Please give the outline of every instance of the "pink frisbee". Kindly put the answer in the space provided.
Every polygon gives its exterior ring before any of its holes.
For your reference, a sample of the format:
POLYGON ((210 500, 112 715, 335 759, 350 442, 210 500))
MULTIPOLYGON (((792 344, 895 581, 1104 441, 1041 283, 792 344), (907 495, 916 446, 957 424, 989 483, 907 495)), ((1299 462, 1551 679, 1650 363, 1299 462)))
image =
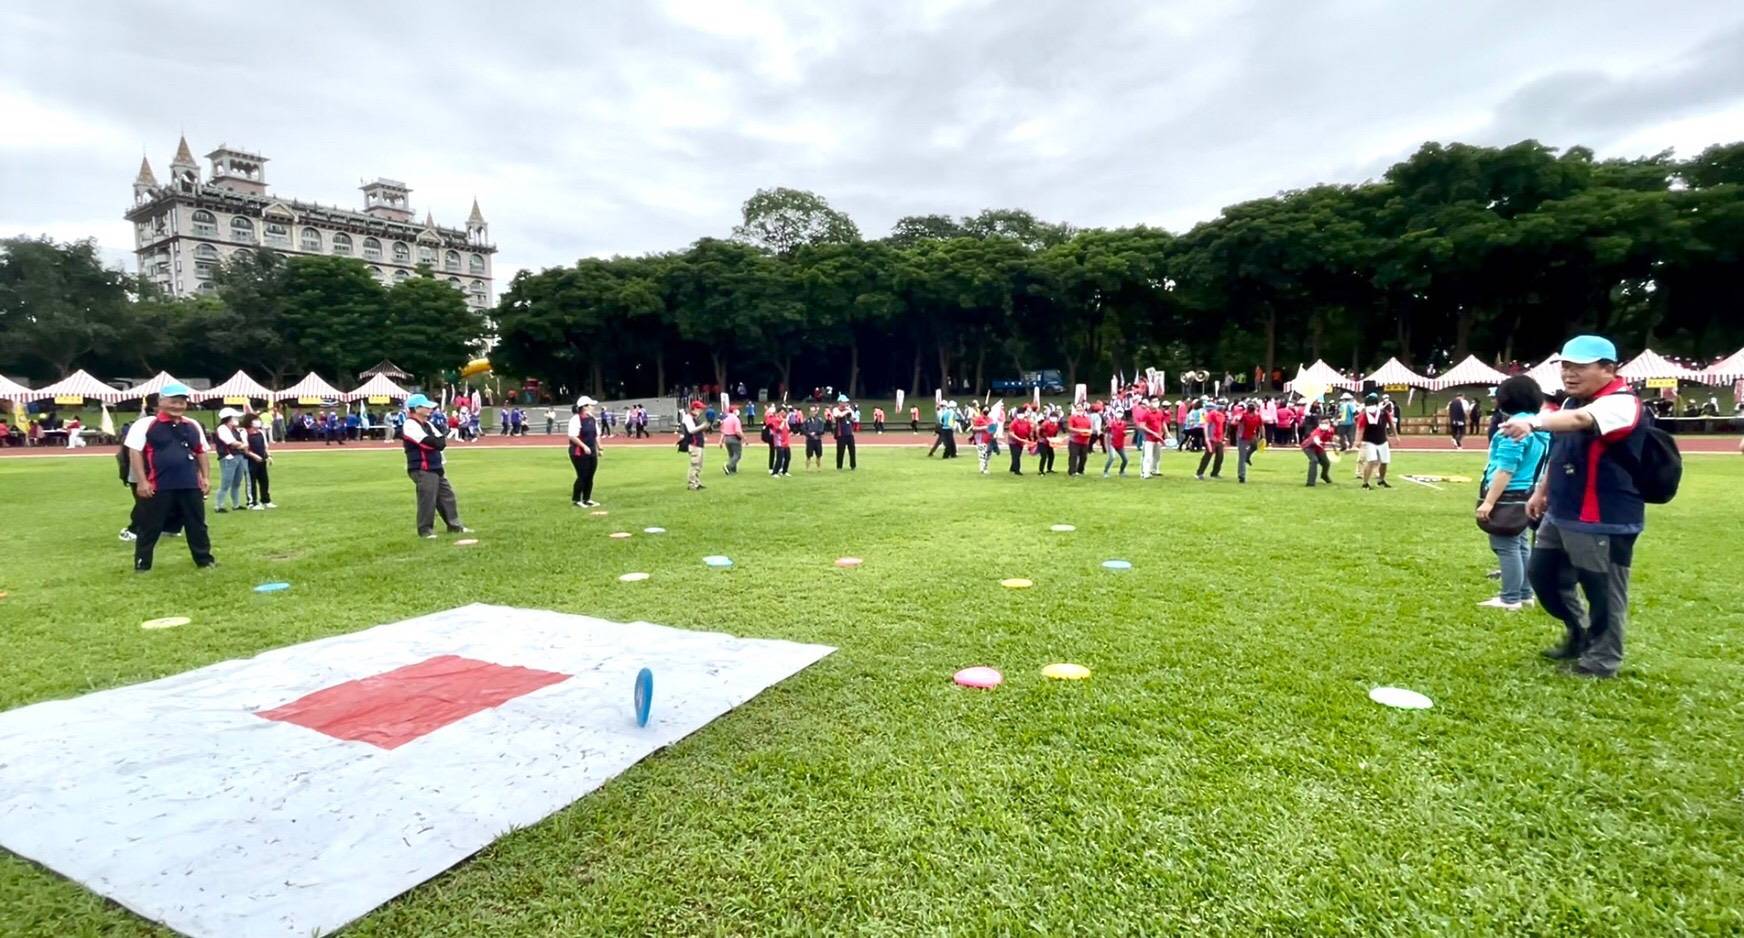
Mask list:
POLYGON ((1003 684, 1003 675, 996 669, 986 666, 976 666, 959 670, 952 679, 961 686, 979 689, 991 689, 1003 684))
POLYGON ((842 568, 852 568, 860 566, 862 562, 861 558, 855 557, 841 557, 834 562, 836 566, 842 568))

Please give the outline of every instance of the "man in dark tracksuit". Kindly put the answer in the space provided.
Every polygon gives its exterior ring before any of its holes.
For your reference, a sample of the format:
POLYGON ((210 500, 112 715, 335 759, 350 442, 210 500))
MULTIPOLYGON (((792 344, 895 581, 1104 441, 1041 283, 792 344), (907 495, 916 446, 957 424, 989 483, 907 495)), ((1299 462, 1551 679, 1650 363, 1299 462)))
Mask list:
POLYGON ((596 403, 591 397, 583 396, 576 403, 575 412, 569 422, 567 433, 570 457, 576 476, 572 491, 572 502, 577 507, 596 507, 598 503, 592 500, 593 485, 599 458, 599 430, 591 409, 596 403))
POLYGON ((444 435, 431 425, 430 418, 434 404, 423 394, 414 394, 407 402, 407 417, 401 434, 407 461, 407 471, 415 486, 417 501, 417 529, 420 537, 430 539, 436 538, 433 527, 438 512, 450 533, 464 533, 470 531, 461 522, 454 493, 445 475, 443 456, 446 442, 444 435))
POLYGON ((821 469, 823 454, 822 437, 828 425, 814 406, 802 425, 805 449, 805 467, 809 469, 813 468, 813 460, 816 459, 816 468, 821 469))
POLYGON ((204 514, 204 498, 210 489, 206 441, 199 423, 184 416, 190 392, 186 386, 171 382, 160 391, 157 417, 137 421, 130 427, 125 441, 139 504, 135 519, 138 526, 134 567, 137 573, 151 570, 154 549, 168 522, 179 517, 195 565, 203 568, 215 565, 204 514))
POLYGON ((832 413, 836 443, 836 468, 840 471, 843 467, 843 458, 846 453, 850 471, 857 470, 857 459, 854 434, 853 411, 846 402, 838 404, 832 413))

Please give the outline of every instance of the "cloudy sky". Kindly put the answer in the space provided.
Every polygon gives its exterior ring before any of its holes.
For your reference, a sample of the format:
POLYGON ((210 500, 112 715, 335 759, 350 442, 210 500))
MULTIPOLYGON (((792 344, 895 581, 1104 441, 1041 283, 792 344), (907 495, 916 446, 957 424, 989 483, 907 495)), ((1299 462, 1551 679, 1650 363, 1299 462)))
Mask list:
POLYGON ((1142 222, 1181 230, 1234 202, 1313 182, 1369 179, 1427 139, 1504 143, 1527 137, 1623 157, 1744 139, 1744 4, 1734 0, 1435 0, 1167 0, 783 2, 681 0, 641 3, 479 2, 231 4, 12 0, 0 6, 0 232, 98 238, 114 258, 129 257, 130 231, 121 218, 142 153, 164 178, 179 132, 200 156, 224 141, 265 153, 275 194, 356 207, 360 180, 384 175, 409 182, 416 211, 459 225, 476 194, 499 245, 498 275, 595 256, 670 249, 731 230, 743 200, 757 188, 781 185, 819 191, 876 237, 902 215, 1022 206, 1045 218, 1101 227, 1142 222))

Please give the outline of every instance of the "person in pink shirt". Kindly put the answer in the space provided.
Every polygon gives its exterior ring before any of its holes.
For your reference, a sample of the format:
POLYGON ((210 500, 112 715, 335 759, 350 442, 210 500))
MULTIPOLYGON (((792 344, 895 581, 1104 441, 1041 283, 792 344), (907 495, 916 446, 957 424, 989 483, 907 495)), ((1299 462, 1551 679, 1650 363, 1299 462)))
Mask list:
POLYGON ((720 422, 720 443, 727 452, 727 461, 723 468, 723 474, 730 475, 735 474, 742 454, 743 438, 742 422, 738 414, 738 405, 730 405, 720 422))
POLYGON ((1260 412, 1268 445, 1276 445, 1280 442, 1277 429, 1278 423, 1278 407, 1276 402, 1272 397, 1267 397, 1260 406, 1260 412))
POLYGON ((1296 445, 1297 441, 1295 432, 1296 418, 1296 412, 1289 404, 1275 407, 1276 436, 1278 445, 1296 445))

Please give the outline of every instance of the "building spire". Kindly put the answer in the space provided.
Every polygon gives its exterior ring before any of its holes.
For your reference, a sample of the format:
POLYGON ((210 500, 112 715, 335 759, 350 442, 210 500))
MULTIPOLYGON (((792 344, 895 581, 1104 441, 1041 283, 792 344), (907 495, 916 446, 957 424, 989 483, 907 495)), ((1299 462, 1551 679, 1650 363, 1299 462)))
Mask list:
POLYGON ((472 203, 471 212, 468 218, 467 223, 469 227, 483 226, 485 222, 479 207, 476 195, 472 203))
POLYGON ((435 224, 433 220, 433 215, 428 209, 424 223, 427 228, 434 228, 435 224))
POLYGON ((142 162, 137 176, 135 182, 135 186, 142 186, 157 187, 158 183, 146 157, 142 155, 142 162))
POLYGON ((184 134, 182 135, 175 156, 170 166, 197 166, 184 134))

